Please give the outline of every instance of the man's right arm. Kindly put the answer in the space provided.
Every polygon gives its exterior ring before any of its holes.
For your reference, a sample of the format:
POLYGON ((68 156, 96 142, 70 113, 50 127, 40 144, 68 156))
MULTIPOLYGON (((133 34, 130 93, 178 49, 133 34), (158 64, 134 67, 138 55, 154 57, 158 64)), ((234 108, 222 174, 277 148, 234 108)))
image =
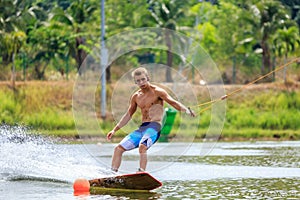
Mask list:
POLYGON ((135 112, 137 108, 137 104, 136 104, 134 96, 133 96, 130 101, 130 103, 129 107, 127 111, 122 117, 115 127, 107 134, 107 140, 110 140, 115 133, 116 132, 127 124, 130 120, 132 116, 135 112))

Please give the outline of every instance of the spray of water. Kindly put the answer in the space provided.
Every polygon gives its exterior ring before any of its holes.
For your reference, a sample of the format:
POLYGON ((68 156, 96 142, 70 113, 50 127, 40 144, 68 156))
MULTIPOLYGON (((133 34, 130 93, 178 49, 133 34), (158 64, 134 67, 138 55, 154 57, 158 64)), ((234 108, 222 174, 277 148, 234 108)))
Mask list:
POLYGON ((106 170, 97 163, 89 155, 81 145, 56 144, 54 141, 49 138, 43 137, 33 133, 27 128, 23 126, 16 126, 0 125, 0 150, 1 154, 0 161, 0 181, 16 181, 21 180, 65 182, 73 182, 76 178, 81 177, 88 178, 104 176, 106 170))

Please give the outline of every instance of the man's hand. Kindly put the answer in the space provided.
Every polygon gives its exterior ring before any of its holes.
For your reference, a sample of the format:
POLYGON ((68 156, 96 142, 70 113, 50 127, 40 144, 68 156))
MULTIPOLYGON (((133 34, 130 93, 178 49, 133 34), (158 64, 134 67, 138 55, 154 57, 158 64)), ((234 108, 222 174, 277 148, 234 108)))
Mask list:
POLYGON ((113 129, 112 131, 110 131, 107 135, 107 140, 110 141, 115 132, 113 129))
POLYGON ((194 112, 190 109, 190 108, 189 106, 186 110, 186 113, 191 116, 194 117, 196 116, 194 112))
POLYGON ((221 97, 221 100, 223 100, 227 98, 228 96, 229 95, 225 95, 221 97))

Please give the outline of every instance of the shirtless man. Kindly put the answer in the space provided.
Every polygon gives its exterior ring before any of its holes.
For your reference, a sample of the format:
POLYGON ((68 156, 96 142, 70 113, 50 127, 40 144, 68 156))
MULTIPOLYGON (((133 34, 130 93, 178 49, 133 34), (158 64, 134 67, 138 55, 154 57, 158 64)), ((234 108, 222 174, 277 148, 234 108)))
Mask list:
POLYGON ((146 169, 147 161, 147 151, 158 139, 160 135, 162 117, 164 112, 163 107, 164 101, 165 101, 179 111, 185 112, 194 118, 195 116, 194 112, 189 109, 179 102, 174 99, 163 89, 150 83, 148 73, 145 68, 140 67, 133 71, 132 75, 135 82, 139 87, 140 89, 131 96, 129 106, 127 111, 120 120, 117 124, 107 135, 107 140, 111 140, 112 136, 120 129, 128 123, 136 111, 138 106, 141 110, 142 116, 142 123, 138 129, 129 134, 115 147, 114 152, 112 159, 112 163, 111 168, 113 171, 117 172, 121 164, 122 154, 126 151, 131 150, 135 148, 139 148, 140 160, 140 167, 137 171, 143 171, 146 169))

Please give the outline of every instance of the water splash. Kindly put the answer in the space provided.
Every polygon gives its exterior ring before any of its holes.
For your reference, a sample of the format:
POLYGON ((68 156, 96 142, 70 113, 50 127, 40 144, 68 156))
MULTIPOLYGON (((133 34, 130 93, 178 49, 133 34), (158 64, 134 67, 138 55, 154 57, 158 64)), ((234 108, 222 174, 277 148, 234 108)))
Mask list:
POLYGON ((41 144, 46 142, 46 140, 40 136, 39 135, 29 134, 30 131, 28 127, 22 126, 15 126, 5 125, 1 125, 0 128, 0 144, 8 143, 12 143, 19 144, 31 142, 38 144, 41 144))
POLYGON ((72 182, 79 177, 92 178, 104 176, 107 170, 100 166, 86 151, 81 145, 56 144, 54 141, 49 138, 34 134, 27 128, 23 126, 16 126, 0 125, 0 150, 1 154, 0 161, 0 181, 18 181, 22 180, 35 181, 68 182, 72 182))

